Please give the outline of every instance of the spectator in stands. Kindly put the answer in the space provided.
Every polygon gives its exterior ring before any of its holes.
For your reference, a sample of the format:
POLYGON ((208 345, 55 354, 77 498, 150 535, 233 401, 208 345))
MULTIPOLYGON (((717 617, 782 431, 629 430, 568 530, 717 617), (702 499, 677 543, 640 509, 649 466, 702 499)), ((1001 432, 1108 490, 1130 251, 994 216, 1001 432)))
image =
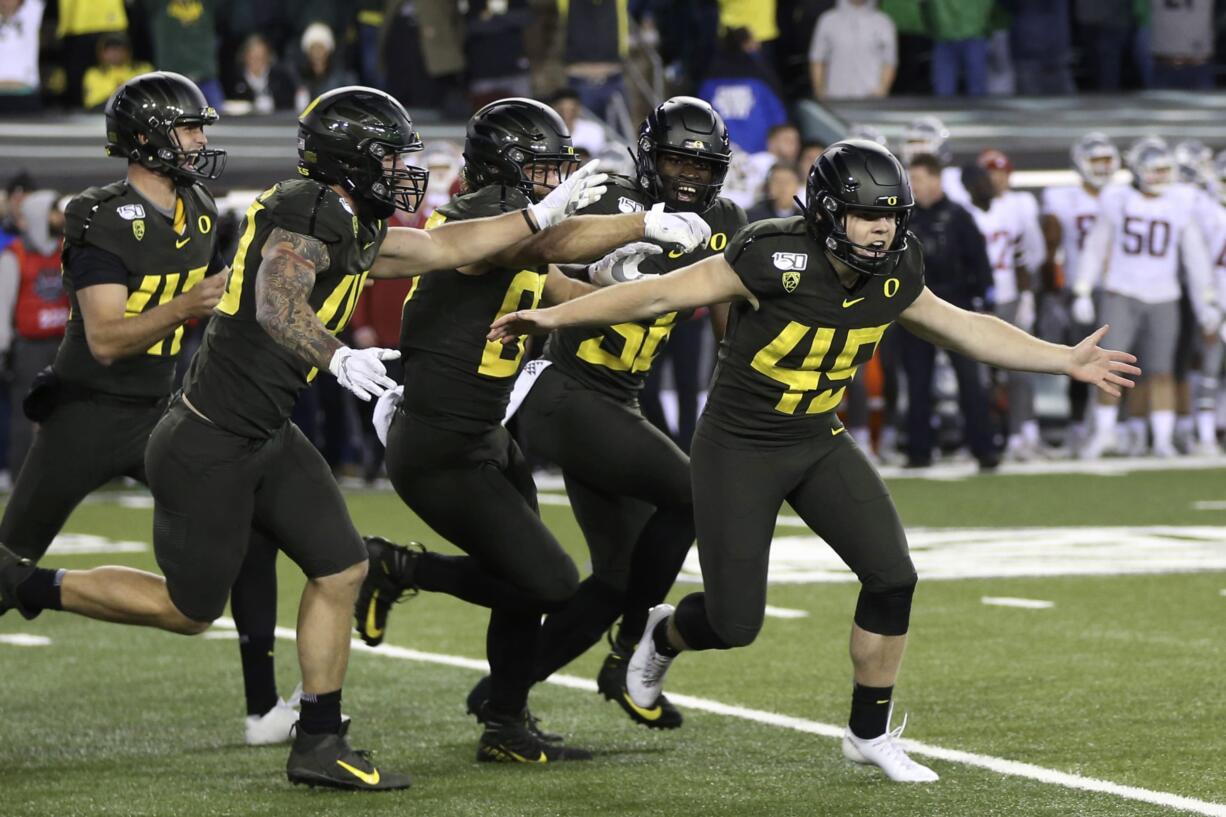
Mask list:
POLYGON ((501 98, 530 96, 532 91, 528 59, 524 45, 525 31, 531 20, 531 13, 527 7, 527 0, 470 0, 464 18, 464 44, 465 58, 468 69, 468 93, 471 106, 475 109, 501 98))
POLYGON ((44 0, 0 0, 0 113, 36 110, 41 106, 38 63, 39 57, 39 32, 44 9, 44 0))
POLYGON ((62 285, 60 252, 64 225, 64 214, 56 205, 58 194, 52 191, 36 191, 23 197, 20 207, 20 236, 0 256, 0 355, 7 359, 12 378, 10 390, 14 404, 9 423, 9 473, 15 480, 32 441, 33 426, 17 406, 29 390, 35 376, 54 360, 69 315, 69 301, 62 285))
POLYGON ((932 86, 936 96, 953 96, 959 92, 959 78, 964 93, 969 96, 981 96, 987 94, 987 40, 990 28, 990 20, 995 0, 928 0, 928 11, 934 43, 932 58, 932 86))
POLYGON ((1168 2, 1151 3, 1151 22, 1152 30, 1150 48, 1153 59, 1153 72, 1154 86, 1158 88, 1193 90, 1208 90, 1214 88, 1214 43, 1215 33, 1214 0, 1186 0, 1182 2, 1168 2))
POLYGON ((627 54, 627 8, 625 2, 609 2, 605 0, 568 0, 558 8, 563 11, 562 28, 564 38, 563 57, 568 85, 577 92, 584 107, 606 122, 614 121, 613 114, 616 110, 629 121, 624 94, 623 61, 627 54))
POLYGON ((1017 95, 1060 95, 1076 93, 1071 73, 1072 51, 1072 39, 1069 0, 1001 0, 1002 6, 1012 14, 1009 38, 1017 95))
POLYGON ((771 169, 778 163, 791 164, 806 180, 809 167, 798 166, 801 143, 799 128, 789 120, 770 128, 767 135, 765 149, 750 156, 748 167, 749 179, 755 200, 761 193, 771 169))
POLYGON ((119 86, 136 76, 154 70, 148 62, 133 62, 131 44, 126 34, 120 32, 103 34, 98 43, 98 63, 87 70, 83 80, 83 101, 85 109, 100 110, 119 86))
MULTIPOLYGON (((983 312, 987 290, 994 282, 985 240, 970 213, 946 197, 942 188, 940 160, 930 154, 919 154, 910 161, 908 168, 916 204, 908 227, 919 239, 923 250, 926 284, 938 296, 965 309, 983 312)), ((936 350, 933 345, 908 332, 901 332, 900 344, 908 391, 907 428, 907 466, 922 467, 931 464, 933 448, 932 417, 932 385, 936 350)), ((965 426, 966 442, 983 469, 994 468, 1000 461, 990 436, 987 400, 982 381, 982 367, 975 361, 952 352, 947 352, 958 382, 959 402, 965 426)))
POLYGON ((817 99, 838 99, 884 97, 888 94, 894 80, 898 57, 895 27, 890 17, 878 10, 876 0, 838 0, 837 7, 822 14, 814 30, 809 53, 809 62, 812 92, 817 99))
POLYGON ((361 84, 382 89, 385 87, 385 75, 383 69, 381 39, 386 23, 385 11, 389 4, 384 0, 357 0, 354 5, 354 18, 356 25, 356 37, 358 56, 358 77, 361 84))
POLYGON ((250 34, 244 43, 239 54, 241 69, 228 98, 251 103, 254 111, 260 113, 289 109, 294 106, 295 84, 291 75, 277 63, 268 43, 261 34, 250 34))
POLYGON ((1135 68, 1140 86, 1146 88, 1152 85, 1153 64, 1148 45, 1149 37, 1150 4, 1148 0, 1074 0, 1074 17, 1079 35, 1079 46, 1085 50, 1091 81, 1091 88, 1100 91, 1114 92, 1122 88, 1122 70, 1126 62, 1131 61, 1135 68))
POLYGON ((217 49, 219 23, 227 19, 230 0, 139 0, 147 19, 153 42, 154 65, 159 70, 172 71, 188 77, 200 88, 211 106, 220 108, 224 100, 224 93, 220 82, 217 49))
POLYGON ((818 157, 828 147, 824 143, 807 141, 802 144, 797 162, 797 167, 803 179, 807 179, 808 172, 811 168, 818 157))
POLYGON ((35 184, 33 179, 27 171, 20 171, 8 181, 5 187, 5 200, 6 204, 3 219, 0 219, 0 228, 10 235, 17 236, 21 230, 19 222, 21 204, 24 196, 35 189, 35 184))
POLYGON ((769 64, 774 64, 775 50, 775 42, 779 35, 777 16, 776 0, 719 0, 719 31, 729 31, 740 28, 747 29, 759 46, 769 64))
POLYGON ((336 46, 332 30, 326 23, 314 22, 307 26, 302 35, 300 42, 303 60, 295 102, 296 109, 301 111, 314 99, 324 92, 337 88, 355 84, 356 78, 335 57, 336 46))
POLYGON ((774 165, 769 172, 765 185, 763 198, 747 211, 747 217, 749 222, 767 219, 788 217, 801 214, 794 200, 802 191, 802 181, 795 163, 779 162, 774 165))
POLYGON ((748 29, 740 28, 727 32, 697 95, 709 102, 722 116, 728 128, 731 141, 747 153, 759 153, 766 149, 766 138, 770 129, 787 121, 787 112, 780 95, 778 81, 770 65, 764 58, 757 42, 748 29))
POLYGON ((880 7, 883 13, 889 15, 896 29, 898 49, 898 62, 895 81, 892 91, 898 95, 931 95, 932 91, 930 66, 932 47, 932 40, 921 0, 882 0, 880 7))
POLYGON ((462 17, 454 0, 399 0, 389 5, 387 24, 384 34, 385 47, 383 60, 388 93, 410 108, 416 107, 439 109, 448 119, 465 120, 472 113, 464 89, 465 58, 463 44, 462 17))
POLYGON ((58 15, 57 36, 60 41, 61 61, 65 71, 64 104, 70 108, 79 108, 82 104, 82 83, 85 72, 97 60, 97 42, 103 34, 127 32, 129 22, 124 0, 58 0, 58 15))
POLYGON ((605 150, 607 140, 604 126, 583 116, 582 105, 579 95, 573 88, 563 88, 554 93, 550 98, 549 103, 561 117, 570 132, 573 145, 578 150, 582 150, 593 156, 600 154, 605 150))

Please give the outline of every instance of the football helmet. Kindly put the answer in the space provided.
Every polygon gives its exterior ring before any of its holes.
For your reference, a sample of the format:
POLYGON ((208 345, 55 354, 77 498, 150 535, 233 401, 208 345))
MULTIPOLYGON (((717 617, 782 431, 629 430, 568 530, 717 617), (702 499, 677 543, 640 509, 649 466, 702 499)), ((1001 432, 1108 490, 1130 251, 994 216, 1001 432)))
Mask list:
POLYGON ((1086 184, 1095 189, 1100 189, 1110 183, 1120 168, 1120 153, 1109 137, 1100 132, 1090 132, 1079 138, 1071 148, 1071 158, 1074 166, 1086 184))
POLYGON ((896 157, 877 143, 861 139, 849 139, 832 144, 817 158, 809 172, 806 188, 806 202, 801 205, 812 234, 830 253, 851 268, 865 275, 889 275, 894 271, 908 245, 907 228, 914 202, 908 174, 896 157), (894 215, 897 232, 888 248, 853 243, 846 234, 845 220, 848 209, 894 215))
POLYGON ((1149 195, 1159 195, 1175 181, 1175 169, 1172 154, 1164 139, 1156 136, 1146 136, 1134 142, 1129 149, 1126 160, 1127 168, 1132 172, 1134 186, 1143 193, 1149 195))
POLYGON ((646 118, 640 126, 634 158, 638 183, 655 202, 664 202, 670 209, 703 213, 720 193, 731 161, 731 144, 726 126, 721 116, 707 102, 693 97, 675 96, 658 105, 646 118), (663 154, 701 159, 709 163, 713 172, 708 184, 663 177, 659 170, 658 159, 663 154), (688 200, 681 199, 680 195, 693 196, 688 200))
POLYGON ((370 87, 346 86, 326 92, 309 104, 299 117, 298 141, 299 173, 323 183, 340 185, 360 206, 364 215, 380 219, 390 217, 397 209, 412 213, 416 210, 425 194, 429 176, 428 171, 407 163, 408 154, 423 150, 423 143, 404 107, 390 95, 370 87))
POLYGON ((934 116, 923 116, 911 122, 903 133, 900 154, 904 163, 909 163, 914 156, 921 154, 935 155, 944 164, 949 164, 952 157, 947 144, 950 134, 940 119, 934 116))
POLYGON ((1213 167, 1213 151, 1202 142, 1193 138, 1176 143, 1172 155, 1177 173, 1177 180, 1183 183, 1197 186, 1202 189, 1207 189, 1216 182, 1213 167))
POLYGON ((476 190, 493 184, 520 188, 533 202, 537 201, 536 186, 551 187, 564 180, 579 166, 568 128, 559 115, 549 106, 527 98, 508 98, 493 102, 480 109, 468 122, 463 154, 466 162, 464 174, 471 187, 476 190), (550 166, 557 171, 557 182, 551 184, 534 182, 525 168, 529 165, 550 166))
POLYGON ((177 73, 159 71, 140 75, 124 83, 112 94, 104 109, 107 135, 106 152, 108 156, 123 158, 170 177, 177 183, 189 184, 194 181, 218 179, 225 167, 226 151, 213 148, 185 150, 180 146, 175 128, 182 126, 207 126, 218 122, 218 114, 208 103, 200 89, 189 79, 177 73))

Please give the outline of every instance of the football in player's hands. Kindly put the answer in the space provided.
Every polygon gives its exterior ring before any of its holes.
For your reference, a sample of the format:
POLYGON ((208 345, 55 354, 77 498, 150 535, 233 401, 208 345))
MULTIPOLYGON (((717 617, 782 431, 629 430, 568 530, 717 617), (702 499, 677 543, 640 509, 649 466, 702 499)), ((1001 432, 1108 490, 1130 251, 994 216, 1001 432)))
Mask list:
POLYGON ((640 279, 646 275, 639 270, 639 265, 648 256, 664 252, 658 245, 647 242, 634 242, 618 248, 588 267, 589 282, 601 287, 640 279))
POLYGON ((711 228, 697 213, 683 212, 668 213, 664 211, 664 204, 658 203, 646 213, 645 220, 644 238, 677 250, 683 253, 688 253, 707 243, 711 237, 711 228))
POLYGON ((605 183, 608 178, 607 174, 597 172, 599 168, 599 160, 592 160, 571 175, 554 189, 538 203, 530 205, 528 208, 540 229, 545 229, 554 225, 569 216, 598 200, 606 191, 605 183))
POLYGON ((335 351, 329 363, 329 370, 336 378, 340 385, 350 391, 360 399, 367 402, 396 386, 395 381, 388 377, 383 361, 399 359, 400 351, 375 347, 358 350, 343 346, 335 351))

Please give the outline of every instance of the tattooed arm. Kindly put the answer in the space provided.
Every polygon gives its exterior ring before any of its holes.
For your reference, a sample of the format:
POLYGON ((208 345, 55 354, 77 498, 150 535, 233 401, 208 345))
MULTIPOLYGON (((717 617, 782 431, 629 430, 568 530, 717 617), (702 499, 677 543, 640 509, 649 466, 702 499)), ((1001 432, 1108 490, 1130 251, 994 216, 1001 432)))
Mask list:
POLYGON ((309 297, 318 273, 326 269, 330 261, 326 245, 318 239, 275 227, 264 244, 261 263, 256 278, 256 318, 261 327, 278 343, 315 367, 327 370, 333 354, 344 345, 326 329, 309 304, 309 297))

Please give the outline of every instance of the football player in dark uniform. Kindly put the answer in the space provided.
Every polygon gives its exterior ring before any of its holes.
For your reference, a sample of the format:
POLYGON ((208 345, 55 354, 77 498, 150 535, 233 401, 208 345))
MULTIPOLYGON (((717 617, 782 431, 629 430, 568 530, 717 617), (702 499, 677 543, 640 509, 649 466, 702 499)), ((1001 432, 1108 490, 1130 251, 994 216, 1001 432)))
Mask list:
MULTIPOLYGON (((477 760, 534 763, 590 757, 589 753, 543 739, 526 707, 542 613, 560 608, 575 592, 579 580, 575 565, 540 519, 530 469, 501 421, 525 354, 524 343, 494 344, 484 338, 491 319, 545 300, 556 303, 589 291, 592 285, 566 277, 555 266, 524 264, 517 256, 464 267, 449 267, 420 278, 405 301, 400 344, 404 362, 405 395, 388 431, 386 462, 389 476, 400 497, 433 529, 470 555, 458 560, 378 542, 372 544, 372 568, 357 610, 357 629, 370 644, 382 639, 388 606, 407 588, 447 592, 492 609, 486 647, 491 668, 488 699, 477 703, 474 713, 485 726, 478 745, 477 760), (462 581, 455 574, 460 568, 472 572, 462 581)), ((547 193, 574 163, 570 136, 561 118, 549 107, 528 99, 506 99, 489 104, 470 119, 465 146, 465 191, 434 213, 427 228, 523 208, 547 193)), ((644 238, 691 249, 710 239, 707 225, 695 215, 645 211, 637 207, 615 216, 588 216, 604 230, 575 234, 582 240, 547 256, 553 262, 589 261, 633 239, 644 238), (611 228, 624 224, 632 229, 617 240, 611 228)))
MULTIPOLYGON (((643 632, 649 609, 664 600, 694 539, 689 458, 672 440, 643 417, 637 397, 674 324, 690 316, 683 310, 647 320, 596 328, 563 328, 550 336, 543 358, 551 364, 539 376, 517 414, 527 449, 561 467, 570 501, 591 553, 592 573, 564 609, 548 616, 543 628, 533 677, 542 681, 596 644, 620 615, 622 621, 597 679, 602 696, 619 703, 633 721, 657 729, 680 727, 683 717, 663 695, 652 708, 639 708, 624 691, 625 664, 643 632)), ((663 275, 725 249, 730 238, 747 224, 742 208, 718 195, 732 155, 727 130, 719 114, 703 100, 677 96, 656 107, 639 127, 635 178, 611 175, 606 194, 583 213, 638 212, 663 204, 667 211, 697 213, 710 226, 711 239, 687 254, 676 250, 645 257, 633 275, 663 275)), ((602 261, 592 272, 624 278, 630 271, 602 261)), ((483 680, 470 697, 470 710, 486 688, 483 680)), ((726 317, 726 310, 716 308, 717 319, 726 317)))
POLYGON ((1046 343, 992 316, 966 312, 936 297, 924 286, 921 250, 906 228, 913 201, 906 171, 888 150, 867 140, 847 140, 828 147, 809 172, 805 215, 753 223, 731 240, 726 251, 670 275, 619 285, 557 307, 509 314, 492 326, 491 340, 571 326, 602 326, 618 320, 638 320, 710 303, 733 302, 716 378, 692 450, 696 528, 705 592, 688 594, 675 609, 665 604, 654 607, 627 669, 627 689, 638 707, 656 704, 669 663, 683 649, 726 649, 750 645, 763 625, 769 551, 777 515, 785 500, 841 557, 862 582, 850 639, 855 685, 842 749, 847 759, 879 766, 893 781, 936 781, 937 773, 909 759, 889 727, 892 693, 905 645, 916 575, 900 522, 887 489, 834 414, 846 386, 894 320, 932 342, 999 367, 1067 374, 1116 395, 1138 372, 1132 355, 1098 348, 1105 326, 1074 347, 1046 343))
MULTIPOLYGON (((42 374, 25 406, 42 425, 0 521, 0 541, 20 556, 39 562, 75 507, 91 492, 121 475, 145 481, 144 452, 149 435, 168 403, 186 320, 210 316, 223 291, 226 267, 216 240, 217 208, 203 183, 217 178, 224 167, 225 151, 207 147, 204 129, 218 118, 194 83, 178 74, 158 71, 133 78, 114 93, 106 106, 107 154, 129 162, 125 180, 89 189, 72 199, 67 209, 63 277, 71 299, 71 317, 51 371, 42 374)), ((232 608, 239 630, 247 703, 246 742, 256 744, 286 741, 297 713, 277 697, 273 658, 276 600, 275 547, 257 539, 233 589, 232 608)))
MULTIPOLYGON (((308 576, 298 619, 298 650, 304 686, 301 716, 287 766, 290 782, 371 791, 408 787, 409 776, 376 768, 366 754, 350 748, 341 719, 341 684, 347 667, 349 622, 369 558, 326 462, 288 418, 296 396, 323 369, 360 398, 369 399, 393 385, 381 361, 398 357, 396 350, 347 348, 335 336, 345 328, 368 274, 410 276, 432 269, 466 266, 518 242, 545 248, 568 237, 567 226, 546 230, 602 191, 593 167, 577 172, 540 202, 498 217, 442 227, 431 232, 386 226, 395 209, 414 210, 424 193, 427 173, 405 161, 423 145, 402 105, 376 89, 347 87, 324 93, 299 117, 299 178, 281 182, 260 195, 247 211, 227 286, 187 376, 181 398, 174 401, 151 434, 145 462, 155 500, 153 543, 164 577, 120 567, 57 573, 37 568, 0 547, 0 613, 15 608, 27 616, 41 609, 64 609, 90 617, 151 626, 188 634, 202 632, 222 611, 253 527, 269 533, 308 576)), ((623 230, 616 240, 628 241, 634 232, 623 230)))

